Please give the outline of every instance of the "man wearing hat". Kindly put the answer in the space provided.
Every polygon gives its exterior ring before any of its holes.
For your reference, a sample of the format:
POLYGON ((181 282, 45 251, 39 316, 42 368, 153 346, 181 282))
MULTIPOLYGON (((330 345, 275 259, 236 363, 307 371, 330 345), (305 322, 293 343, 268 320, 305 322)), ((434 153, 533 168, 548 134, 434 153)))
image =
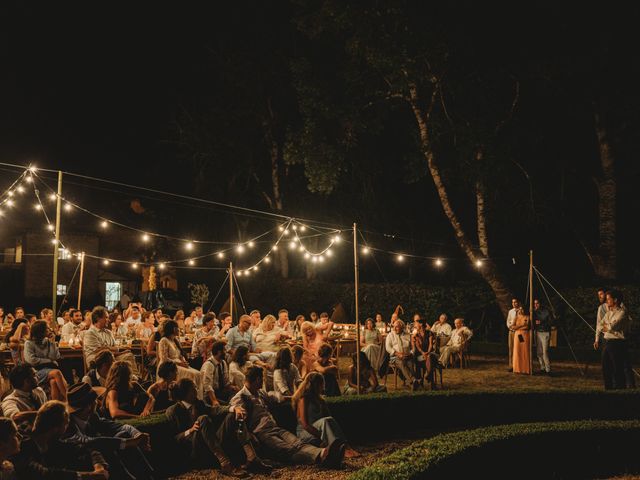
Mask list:
POLYGON ((74 444, 80 444, 98 450, 107 458, 113 478, 133 479, 154 479, 154 472, 142 450, 150 450, 149 435, 141 432, 131 425, 123 424, 100 417, 96 412, 96 401, 98 396, 94 389, 85 382, 80 382, 69 387, 68 394, 68 409, 70 414, 69 426, 63 437, 63 441, 74 444))

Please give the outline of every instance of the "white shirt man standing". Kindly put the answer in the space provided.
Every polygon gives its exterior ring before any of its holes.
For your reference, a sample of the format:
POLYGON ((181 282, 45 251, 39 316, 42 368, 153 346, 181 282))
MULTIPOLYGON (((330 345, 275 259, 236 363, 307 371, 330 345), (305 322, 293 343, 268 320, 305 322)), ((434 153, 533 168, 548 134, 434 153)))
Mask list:
POLYGON ((508 342, 509 358, 508 358, 510 367, 509 372, 513 371, 512 364, 513 366, 513 347, 514 341, 515 331, 514 327, 517 314, 520 307, 520 302, 517 298, 513 298, 511 302, 512 304, 512 309, 508 313, 506 321, 506 325, 508 329, 508 342))

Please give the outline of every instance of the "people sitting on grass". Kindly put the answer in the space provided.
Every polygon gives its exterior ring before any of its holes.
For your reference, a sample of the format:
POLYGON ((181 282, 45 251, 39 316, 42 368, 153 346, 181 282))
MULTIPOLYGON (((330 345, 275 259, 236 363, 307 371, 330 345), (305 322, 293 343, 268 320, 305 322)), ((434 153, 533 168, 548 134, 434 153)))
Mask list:
POLYGON ((404 380, 412 383, 412 388, 416 389, 418 385, 414 375, 414 371, 415 367, 414 358, 411 352, 411 335, 405 332, 405 325, 403 321, 399 319, 393 323, 393 330, 387 336, 385 344, 386 350, 390 358, 389 365, 395 368, 401 373, 404 380))
POLYGON ((15 421, 23 430, 27 429, 33 422, 38 410, 47 400, 47 396, 44 390, 38 386, 35 370, 30 365, 23 364, 14 367, 9 374, 9 378, 13 391, 2 400, 2 411, 3 415, 15 421), (24 423, 28 425, 20 425, 24 423))
POLYGON ((218 341, 213 344, 211 354, 208 359, 204 362, 201 369, 204 397, 205 401, 211 405, 219 405, 220 401, 227 402, 240 389, 231 382, 229 372, 229 367, 225 359, 225 342, 218 341))
POLYGON ((327 396, 340 396, 340 388, 338 382, 338 368, 334 363, 331 357, 333 351, 332 346, 325 342, 320 348, 318 352, 318 358, 313 365, 313 371, 321 373, 324 379, 324 391, 327 396))
POLYGON ((116 361, 110 369, 105 388, 103 411, 102 412, 106 418, 117 419, 127 419, 148 416, 153 410, 154 399, 148 395, 139 383, 132 381, 132 374, 131 369, 128 363, 124 361, 116 361))
POLYGON ((473 335, 473 331, 464 325, 464 319, 460 318, 456 318, 454 321, 455 329, 452 330, 450 338, 446 345, 442 347, 439 362, 445 367, 449 366, 450 360, 453 355, 458 353, 464 351, 473 335))
POLYGON ((290 347, 283 347, 277 352, 275 367, 273 375, 274 391, 286 397, 291 397, 302 381, 300 374, 297 368, 293 363, 292 353, 290 347))
POLYGON ((29 339, 25 342, 24 351, 24 356, 26 363, 34 367, 36 371, 36 378, 39 386, 44 386, 48 388, 50 393, 50 398, 65 402, 67 394, 67 383, 59 368, 58 361, 61 357, 53 332, 49 327, 45 320, 36 320, 31 328, 29 339))
POLYGON ((5 480, 15 480, 17 479, 14 466, 10 458, 18 454, 20 450, 21 436, 18 432, 16 424, 11 419, 4 417, 0 417, 0 479, 5 480))
POLYGON ((357 377, 357 359, 356 354, 353 354, 352 359, 352 363, 348 370, 347 383, 344 390, 344 395, 349 395, 375 393, 387 392, 386 387, 379 384, 378 378, 376 373, 364 352, 360 351, 358 354, 360 363, 360 389, 358 392, 357 377))
POLYGON ((106 386, 107 378, 112 365, 115 361, 115 359, 112 352, 108 350, 103 350, 97 354, 91 368, 82 379, 82 381, 88 384, 92 387, 103 388, 106 386))
POLYGON ((169 360, 175 362, 178 368, 178 379, 184 378, 188 378, 192 379, 198 388, 199 398, 202 398, 202 376, 201 371, 191 368, 184 356, 179 341, 179 329, 177 323, 173 320, 167 320, 163 323, 162 330, 162 337, 157 348, 157 358, 159 363, 169 360))
POLYGON ((299 371, 301 378, 305 377, 307 373, 307 365, 304 360, 305 351, 303 347, 299 345, 293 345, 292 350, 293 363, 299 371))
POLYGON ((230 382, 238 388, 238 390, 242 388, 244 384, 244 380, 247 370, 253 366, 253 362, 249 358, 249 349, 245 346, 239 346, 234 353, 229 364, 229 372, 230 382))
POLYGON ((69 480, 105 480, 109 479, 108 465, 101 453, 95 449, 63 442, 60 439, 67 429, 69 424, 69 416, 66 405, 60 401, 50 400, 40 407, 35 418, 33 429, 29 436, 22 441, 20 453, 14 457, 15 468, 18 479, 69 480))
POLYGON ((165 410, 174 403, 170 395, 171 387, 176 381, 178 373, 177 365, 171 361, 165 361, 160 364, 157 370, 157 381, 150 386, 147 390, 148 395, 154 399, 153 411, 156 412, 165 410))
POLYGON ((249 432, 244 428, 243 422, 247 413, 242 405, 225 406, 219 405, 207 405, 197 398, 196 385, 189 379, 185 378, 177 382, 172 389, 172 395, 177 401, 166 412, 167 417, 172 423, 176 441, 185 448, 191 463, 199 464, 213 456, 217 461, 221 471, 225 474, 239 477, 246 476, 246 472, 270 474, 271 468, 262 462, 251 445, 249 432), (242 461, 243 454, 247 461, 242 461), (235 459, 235 465, 230 456, 235 459))
POLYGON ((359 456, 357 452, 346 446, 346 437, 336 420, 331 416, 323 395, 325 386, 323 376, 316 372, 311 372, 300 385, 292 397, 292 402, 297 420, 296 435, 302 442, 321 447, 325 447, 337 441, 345 444, 345 457, 359 456))
POLYGON ((248 429, 256 438, 261 448, 269 455, 280 461, 297 464, 318 464, 326 468, 339 468, 342 463, 346 447, 343 441, 337 440, 322 448, 304 443, 296 435, 278 426, 268 407, 278 403, 278 395, 273 392, 267 393, 262 389, 263 381, 263 370, 259 367, 252 367, 247 373, 244 387, 232 399, 230 403, 235 407, 243 407, 246 412, 245 424, 248 429))
POLYGON ((96 412, 97 399, 98 395, 87 383, 81 382, 70 386, 68 395, 69 425, 62 438, 64 442, 98 450, 108 461, 110 474, 112 478, 139 480, 153 478, 154 471, 143 451, 150 451, 150 438, 149 434, 141 432, 131 425, 113 421, 100 417, 96 412))

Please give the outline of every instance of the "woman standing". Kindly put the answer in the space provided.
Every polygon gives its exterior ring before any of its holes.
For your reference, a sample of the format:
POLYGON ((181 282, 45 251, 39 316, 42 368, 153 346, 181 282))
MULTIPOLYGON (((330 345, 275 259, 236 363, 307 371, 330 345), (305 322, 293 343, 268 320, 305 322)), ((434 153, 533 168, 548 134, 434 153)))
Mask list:
POLYGON ((200 400, 202 397, 202 383, 201 372, 190 367, 183 354, 177 339, 179 335, 179 328, 177 323, 173 320, 166 320, 162 327, 162 337, 158 345, 158 352, 157 357, 158 364, 168 360, 175 362, 178 368, 178 380, 185 378, 189 378, 197 385, 200 400))
POLYGON ((515 332, 514 336, 513 359, 513 373, 529 374, 531 373, 530 356, 530 347, 529 343, 530 339, 530 321, 529 316, 524 313, 524 309, 520 307, 517 312, 513 328, 515 332))
MULTIPOLYGON (((295 434, 304 442, 317 446, 326 446, 337 440, 346 444, 346 437, 336 420, 331 416, 323 396, 324 388, 324 381, 322 375, 316 372, 311 372, 300 385, 292 397, 292 403, 298 421, 295 434)), ((359 455, 352 449, 347 447, 344 457, 354 457, 359 455)))
POLYGON ((59 369, 58 361, 61 356, 58 347, 53 339, 54 335, 45 320, 37 320, 32 326, 30 334, 30 339, 25 342, 24 353, 25 362, 36 368, 36 378, 39 386, 50 385, 50 395, 51 399, 67 402, 67 383, 59 369))

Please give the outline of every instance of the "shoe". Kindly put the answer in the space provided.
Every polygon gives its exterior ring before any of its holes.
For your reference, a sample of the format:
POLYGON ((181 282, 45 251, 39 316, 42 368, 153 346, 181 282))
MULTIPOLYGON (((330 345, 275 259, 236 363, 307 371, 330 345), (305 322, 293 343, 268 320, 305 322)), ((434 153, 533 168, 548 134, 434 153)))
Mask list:
POLYGON ((513 368, 509 368, 508 370, 507 368, 507 372, 512 373, 513 372, 513 368))
POLYGON ((412 391, 416 391, 418 390, 419 382, 416 380, 414 380, 411 387, 412 391))
POLYGON ((346 445, 343 441, 339 440, 335 440, 323 452, 324 456, 321 461, 321 466, 325 468, 336 469, 340 467, 342 463, 345 453, 346 445))
POLYGON ((251 475, 244 469, 240 467, 235 467, 231 464, 227 464, 220 469, 221 473, 226 476, 229 476, 235 478, 249 478, 251 475))
POLYGON ((258 474, 264 474, 268 475, 272 473, 273 469, 274 468, 268 465, 258 458, 255 459, 255 460, 247 464, 247 471, 251 473, 258 474))

